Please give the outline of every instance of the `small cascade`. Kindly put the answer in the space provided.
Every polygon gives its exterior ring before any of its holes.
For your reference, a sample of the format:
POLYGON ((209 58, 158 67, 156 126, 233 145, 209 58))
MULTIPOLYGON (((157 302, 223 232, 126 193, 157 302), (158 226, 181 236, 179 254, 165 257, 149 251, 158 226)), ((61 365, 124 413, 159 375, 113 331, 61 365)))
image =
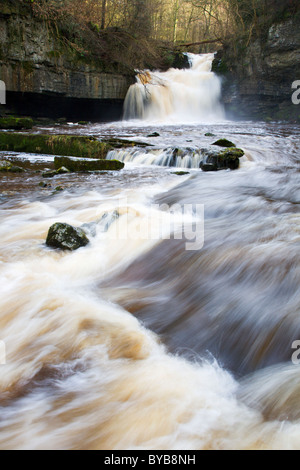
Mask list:
POLYGON ((214 54, 204 54, 200 55, 188 54, 191 68, 182 70, 172 68, 166 72, 153 72, 147 71, 139 72, 136 78, 137 82, 131 86, 127 94, 124 105, 124 120, 130 120, 135 119, 165 123, 213 121, 224 119, 224 113, 223 108, 220 102, 221 94, 221 80, 211 71, 214 54))
POLYGON ((200 163, 206 158, 202 150, 189 148, 175 148, 153 149, 149 150, 132 148, 123 149, 110 151, 107 156, 107 160, 118 160, 128 164, 129 162, 140 165, 153 165, 167 167, 171 167, 193 169, 200 169, 200 163))

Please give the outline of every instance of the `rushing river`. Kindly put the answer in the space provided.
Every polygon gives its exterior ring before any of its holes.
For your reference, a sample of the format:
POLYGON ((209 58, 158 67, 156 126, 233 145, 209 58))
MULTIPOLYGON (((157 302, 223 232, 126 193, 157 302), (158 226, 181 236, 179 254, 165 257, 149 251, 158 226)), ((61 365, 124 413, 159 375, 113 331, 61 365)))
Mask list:
POLYGON ((128 138, 154 145, 118 156, 127 162, 124 171, 111 174, 61 175, 39 187, 42 177, 37 171, 51 165, 53 157, 14 154, 1 156, 36 170, 15 176, 1 176, 0 211, 0 339, 6 347, 6 364, 0 366, 0 448, 8 449, 300 449, 300 365, 292 363, 292 343, 300 339, 300 215, 299 211, 300 129, 297 125, 227 122, 220 115, 215 123, 164 124, 148 120, 85 126, 70 125, 45 131, 128 138), (184 175, 175 174, 178 168, 163 166, 167 160, 156 157, 171 148, 200 149, 222 137, 230 139, 245 151, 239 170, 205 173, 186 162, 184 175), (52 223, 61 221, 77 226, 89 224, 91 244, 75 252, 57 252, 44 246, 47 232, 52 223), (195 224, 204 229, 204 245, 188 251, 185 238, 177 236, 184 222, 187 227, 195 224), (144 237, 143 227, 149 221, 170 237, 144 237), (204 221, 193 209, 204 205, 204 221), (160 136, 149 137, 155 130, 160 136), (65 191, 54 191, 60 185, 65 191))

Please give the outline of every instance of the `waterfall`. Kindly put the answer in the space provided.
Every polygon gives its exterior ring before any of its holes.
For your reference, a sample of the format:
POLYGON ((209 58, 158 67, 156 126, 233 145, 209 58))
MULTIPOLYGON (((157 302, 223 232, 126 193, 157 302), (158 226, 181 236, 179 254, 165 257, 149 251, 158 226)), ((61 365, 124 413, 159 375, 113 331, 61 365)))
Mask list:
POLYGON ((124 120, 138 119, 146 121, 150 121, 166 123, 181 122, 204 122, 220 120, 224 117, 223 107, 220 102, 221 94, 221 80, 211 71, 214 54, 204 54, 200 55, 188 54, 191 68, 182 70, 172 68, 166 72, 153 72, 147 71, 139 72, 136 78, 137 82, 129 88, 124 105, 124 120))
POLYGON ((202 149, 182 148, 174 148, 152 149, 151 150, 135 148, 130 149, 119 149, 110 151, 107 156, 107 160, 118 160, 127 163, 132 162, 139 165, 151 165, 180 168, 191 169, 199 169, 200 163, 205 157, 204 151, 202 149))

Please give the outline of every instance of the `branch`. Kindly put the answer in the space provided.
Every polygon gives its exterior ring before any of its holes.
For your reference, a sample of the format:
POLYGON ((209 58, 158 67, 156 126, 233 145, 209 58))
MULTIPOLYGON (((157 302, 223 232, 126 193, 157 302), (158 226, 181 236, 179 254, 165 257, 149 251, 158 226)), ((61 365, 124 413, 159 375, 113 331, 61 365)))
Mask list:
POLYGON ((222 42, 222 38, 217 38, 219 39, 209 40, 208 40, 197 42, 185 44, 180 44, 175 47, 187 47, 209 44, 218 43, 222 42))

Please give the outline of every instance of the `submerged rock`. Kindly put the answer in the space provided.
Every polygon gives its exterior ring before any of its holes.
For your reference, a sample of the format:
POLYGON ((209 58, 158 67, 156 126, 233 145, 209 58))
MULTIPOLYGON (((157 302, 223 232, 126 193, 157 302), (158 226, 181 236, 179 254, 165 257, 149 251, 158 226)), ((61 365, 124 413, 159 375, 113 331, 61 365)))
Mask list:
POLYGON ((25 170, 24 169, 18 166, 12 164, 11 162, 7 161, 0 161, 0 172, 20 173, 21 173, 25 170))
POLYGON ((56 170, 51 170, 47 171, 43 173, 42 172, 42 177, 45 178, 52 178, 57 175, 57 174, 56 170))
POLYGON ((120 216, 119 212, 116 210, 114 211, 109 213, 105 213, 102 217, 98 223, 101 232, 107 232, 112 224, 112 223, 116 221, 120 216))
POLYGON ((111 212, 106 212, 99 220, 88 223, 84 223, 81 227, 88 236, 95 237, 99 231, 101 233, 105 233, 109 230, 110 226, 120 217, 119 211, 115 210, 111 212))
POLYGON ((57 249, 73 251, 85 246, 89 244, 89 240, 85 232, 81 228, 77 228, 65 223, 56 223, 50 227, 46 241, 46 245, 52 248, 57 248, 57 249))
POLYGON ((153 132, 153 133, 148 135, 147 137, 150 138, 154 137, 158 137, 161 135, 157 132, 153 132))
POLYGON ((14 165, 10 166, 7 170, 8 172, 15 173, 20 173, 24 172, 24 169, 18 166, 15 166, 14 165))
POLYGON ((0 171, 6 171, 9 170, 7 169, 11 167, 11 162, 5 161, 0 161, 0 171))
POLYGON ((239 168, 240 163, 239 159, 244 156, 244 151, 235 147, 233 148, 229 148, 225 150, 221 151, 207 151, 207 154, 203 161, 200 164, 200 168, 204 171, 215 171, 228 169, 235 170, 239 168))
POLYGON ((220 139, 211 145, 218 146, 226 148, 233 148, 237 146, 232 142, 226 139, 220 139))
POLYGON ((39 187, 44 188, 51 187, 50 183, 48 186, 48 184, 44 182, 40 182, 39 185, 39 187))
POLYGON ((209 137, 215 137, 215 134, 208 132, 204 134, 206 135, 204 136, 209 137))
POLYGON ((64 166, 68 171, 73 172, 103 171, 118 171, 124 168, 125 164, 117 160, 107 160, 85 159, 80 159, 65 157, 55 157, 54 161, 54 165, 57 170, 64 166))
POLYGON ((71 173, 69 172, 71 171, 64 167, 62 167, 57 170, 51 170, 47 171, 42 174, 42 177, 47 178, 52 178, 58 175, 61 175, 71 173))
POLYGON ((171 172, 171 174, 179 176, 182 176, 190 174, 190 172, 184 171, 178 171, 174 172, 171 172))

